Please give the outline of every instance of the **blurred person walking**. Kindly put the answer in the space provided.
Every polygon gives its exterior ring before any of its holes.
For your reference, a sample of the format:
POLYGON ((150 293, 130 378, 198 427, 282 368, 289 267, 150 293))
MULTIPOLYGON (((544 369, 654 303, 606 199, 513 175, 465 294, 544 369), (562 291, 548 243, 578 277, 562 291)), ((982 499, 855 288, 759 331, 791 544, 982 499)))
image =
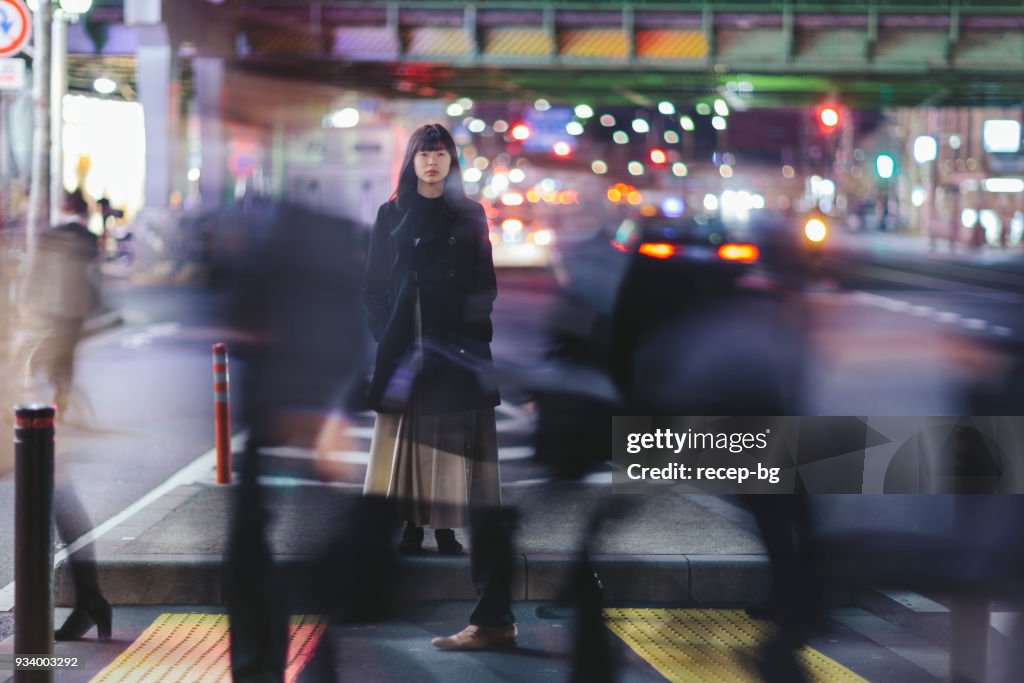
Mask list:
MULTIPOLYGON (((287 204, 262 207, 245 218, 252 241, 238 268, 230 317, 240 334, 230 353, 243 365, 240 419, 249 432, 240 458, 238 485, 234 488, 228 542, 224 560, 223 589, 229 618, 231 668, 233 681, 283 681, 288 664, 289 612, 310 607, 327 616, 332 623, 383 610, 394 587, 391 557, 394 552, 387 534, 392 522, 384 500, 359 496, 353 506, 339 506, 339 517, 330 524, 331 538, 308 549, 313 570, 296 576, 275 563, 273 522, 280 499, 260 478, 274 472, 263 451, 274 446, 317 446, 317 451, 348 447, 335 441, 326 444, 322 428, 327 411, 337 410, 334 422, 343 433, 347 412, 362 388, 367 336, 361 329, 362 244, 359 225, 300 206, 287 204)), ((333 643, 328 634, 319 641, 315 660, 303 677, 334 680, 333 643)), ((319 474, 328 469, 329 461, 315 462, 319 474)))
MULTIPOLYGON (((18 366, 22 376, 22 399, 56 403, 58 419, 66 418, 74 384, 74 361, 85 321, 100 305, 100 294, 98 265, 99 247, 97 236, 88 230, 89 206, 80 190, 65 193, 62 203, 63 223, 43 234, 32 260, 21 306, 23 338, 18 353, 18 366), (33 384, 41 376, 48 386, 37 393, 33 384)), ((59 641, 80 639, 95 626, 98 638, 104 640, 111 638, 112 609, 100 591, 93 547, 90 543, 69 557, 75 596, 73 610, 53 636, 59 641)), ((54 516, 58 536, 69 545, 93 527, 87 512, 75 493, 73 483, 63 468, 58 468, 54 516)), ((76 400, 76 410, 84 406, 76 400)))
POLYGON ((422 552, 423 525, 432 525, 439 553, 453 555, 463 551, 452 527, 465 527, 471 518, 472 573, 480 599, 470 618, 470 626, 453 636, 433 639, 434 645, 446 649, 477 649, 516 642, 516 629, 511 609, 511 537, 515 516, 500 507, 495 407, 501 401, 491 378, 492 306, 498 293, 484 208, 465 195, 454 139, 440 123, 418 128, 409 139, 395 193, 379 208, 368 252, 364 296, 370 330, 378 345, 374 374, 369 389, 369 404, 377 413, 364 492, 395 500, 405 526, 399 550, 412 554, 422 552))
MULTIPOLYGON (((58 419, 66 418, 73 389, 75 352, 82 335, 85 321, 100 305, 99 243, 96 235, 88 229, 89 206, 80 190, 65 193, 62 204, 64 222, 41 236, 37 251, 33 256, 21 304, 22 326, 22 341, 18 355, 18 367, 22 375, 22 389, 28 394, 20 398, 56 402, 58 419), (39 396, 34 386, 40 374, 53 394, 39 396)), ((84 404, 76 401, 74 408, 84 410, 84 404)))

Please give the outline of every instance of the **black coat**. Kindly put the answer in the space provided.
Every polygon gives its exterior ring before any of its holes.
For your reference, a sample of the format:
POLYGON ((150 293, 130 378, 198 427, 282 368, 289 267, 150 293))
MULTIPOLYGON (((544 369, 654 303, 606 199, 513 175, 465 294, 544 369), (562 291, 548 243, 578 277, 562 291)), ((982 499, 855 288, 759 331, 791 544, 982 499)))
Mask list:
POLYGON ((422 371, 415 374, 419 410, 427 414, 449 413, 493 407, 501 401, 493 379, 490 343, 494 334, 490 317, 497 290, 486 217, 480 204, 466 199, 455 205, 446 202, 435 230, 428 231, 417 244, 413 238, 416 218, 393 200, 381 206, 371 233, 364 287, 364 297, 370 330, 378 345, 375 368, 368 395, 369 407, 379 412, 402 412, 407 406, 409 380, 417 364, 412 360, 416 344, 415 324, 417 298, 421 312, 423 343, 422 371))

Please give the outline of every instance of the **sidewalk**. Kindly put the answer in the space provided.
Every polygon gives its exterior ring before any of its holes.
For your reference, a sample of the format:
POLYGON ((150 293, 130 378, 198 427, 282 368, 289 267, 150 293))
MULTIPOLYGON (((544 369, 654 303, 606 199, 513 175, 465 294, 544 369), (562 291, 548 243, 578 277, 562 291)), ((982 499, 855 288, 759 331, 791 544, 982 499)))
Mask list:
MULTIPOLYGON (((626 518, 611 522, 592 542, 592 555, 609 601, 628 602, 664 601, 690 605, 748 605, 764 599, 769 585, 769 566, 753 522, 745 512, 712 496, 667 494, 654 496, 630 496, 626 502, 635 505, 626 518)), ((232 487, 201 483, 176 488, 104 534, 94 544, 103 591, 112 603, 124 605, 222 605, 220 572, 227 535, 232 487)), ((553 483, 504 487, 504 503, 521 511, 514 596, 514 600, 550 600, 559 598, 592 511, 613 496, 608 485, 553 483)), ((273 514, 269 541, 276 560, 300 577, 310 561, 319 553, 337 524, 349 522, 343 511, 358 492, 325 486, 270 486, 268 497, 273 514)), ((412 577, 401 593, 406 599, 436 601, 473 599, 468 552, 455 558, 437 556, 429 539, 424 557, 403 558, 404 575, 412 577)), ((72 597, 67 561, 56 568, 56 604, 67 605, 72 597)), ((627 496, 615 495, 617 503, 627 496)))
POLYGON ((959 241, 952 249, 947 239, 939 238, 933 241, 927 234, 911 232, 852 231, 839 225, 827 238, 826 250, 841 253, 854 253, 880 259, 895 257, 926 257, 933 261, 960 263, 966 265, 991 265, 1003 263, 1024 263, 1024 248, 1018 245, 1000 248, 984 245, 973 249, 965 240, 959 241))

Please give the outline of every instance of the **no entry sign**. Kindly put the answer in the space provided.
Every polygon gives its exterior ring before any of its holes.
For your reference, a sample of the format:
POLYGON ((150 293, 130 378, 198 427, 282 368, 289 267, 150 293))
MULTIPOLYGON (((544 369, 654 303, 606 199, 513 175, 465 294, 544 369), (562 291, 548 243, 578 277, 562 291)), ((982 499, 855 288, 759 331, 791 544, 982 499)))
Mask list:
POLYGON ((30 37, 32 27, 31 14, 22 0, 0 0, 0 58, 16 54, 22 50, 30 37))

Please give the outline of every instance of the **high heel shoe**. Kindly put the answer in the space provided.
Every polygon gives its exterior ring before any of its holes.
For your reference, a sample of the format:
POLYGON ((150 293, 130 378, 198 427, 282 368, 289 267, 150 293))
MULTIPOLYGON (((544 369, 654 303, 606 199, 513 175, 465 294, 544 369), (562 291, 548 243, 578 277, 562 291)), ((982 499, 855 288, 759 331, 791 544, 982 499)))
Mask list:
POLYGON ((76 605, 71 613, 60 628, 55 631, 54 635, 55 641, 67 641, 80 639, 95 625, 97 629, 97 640, 107 640, 111 639, 112 619, 112 610, 110 605, 103 597, 97 596, 82 604, 76 605))
POLYGON ((398 551, 402 554, 413 555, 422 553, 422 544, 424 537, 424 532, 423 527, 417 526, 410 522, 407 522, 403 532, 403 536, 398 546, 398 551))
POLYGON ((456 540, 453 529, 435 529, 434 534, 438 549, 439 554, 446 555, 457 555, 463 552, 463 546, 456 540))

